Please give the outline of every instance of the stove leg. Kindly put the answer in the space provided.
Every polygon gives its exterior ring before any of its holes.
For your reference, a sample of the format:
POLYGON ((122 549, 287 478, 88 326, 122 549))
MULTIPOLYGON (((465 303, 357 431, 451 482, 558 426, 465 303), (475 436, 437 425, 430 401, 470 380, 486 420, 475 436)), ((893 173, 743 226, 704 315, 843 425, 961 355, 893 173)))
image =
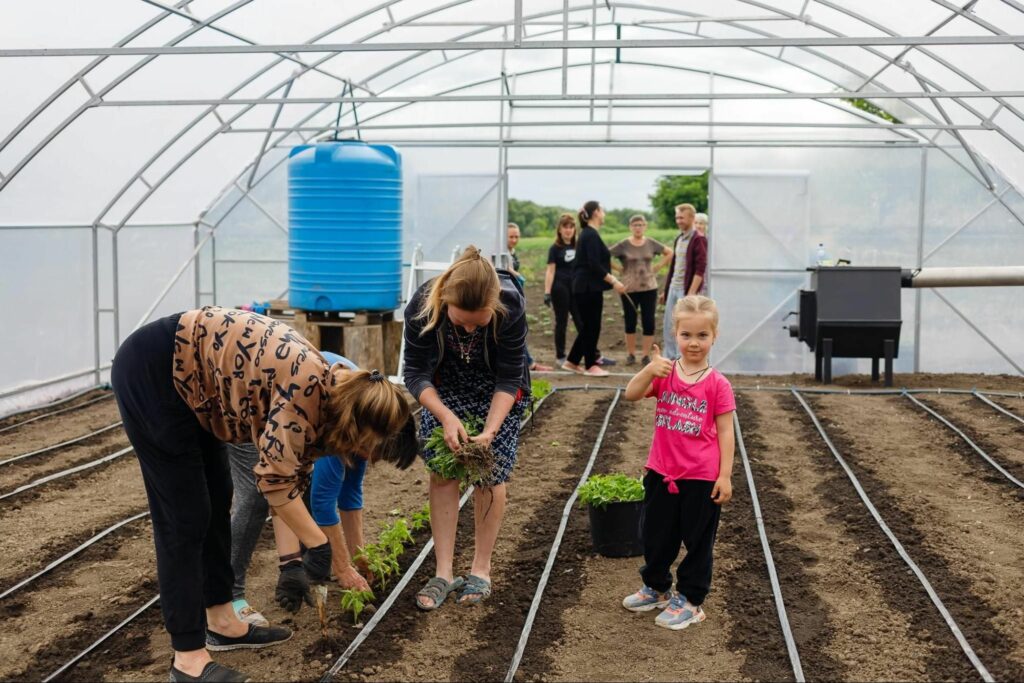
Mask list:
POLYGON ((885 376, 884 387, 893 387, 893 360, 895 353, 895 341, 890 339, 884 341, 885 366, 884 368, 885 376))
POLYGON ((822 363, 823 367, 822 380, 824 384, 832 384, 832 350, 833 342, 832 338, 822 339, 822 350, 823 354, 822 363))
POLYGON ((815 350, 815 380, 820 382, 822 379, 822 354, 821 345, 819 344, 815 350))
POLYGON ((879 357, 872 357, 871 378, 872 382, 876 382, 880 379, 879 372, 879 357))

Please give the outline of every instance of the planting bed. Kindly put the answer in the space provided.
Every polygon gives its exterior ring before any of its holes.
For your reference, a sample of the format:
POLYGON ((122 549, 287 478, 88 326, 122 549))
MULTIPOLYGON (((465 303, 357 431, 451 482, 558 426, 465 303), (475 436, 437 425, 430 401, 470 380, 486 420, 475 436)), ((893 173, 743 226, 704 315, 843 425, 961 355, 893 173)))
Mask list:
MULTIPOLYGON (((981 679, 939 611, 869 512, 797 399, 787 391, 740 391, 738 412, 782 593, 804 674, 809 679, 981 679)), ((1024 679, 1024 623, 1019 596, 1024 594, 1023 492, 955 434, 905 396, 805 395, 806 400, 884 520, 919 568, 981 662, 996 680, 1024 679)), ((737 451, 733 500, 724 510, 716 550, 715 578, 704 623, 678 633, 655 628, 652 614, 630 614, 618 603, 638 586, 639 558, 608 559, 592 552, 586 510, 573 507, 515 680, 793 680, 741 458, 737 451)), ((494 595, 477 608, 449 603, 433 614, 416 611, 411 597, 433 572, 431 554, 389 611, 337 675, 335 680, 502 679, 509 667, 565 506, 588 461, 615 392, 603 390, 557 392, 525 430, 505 520, 494 558, 494 595)), ((0 603, 7 634, 0 645, 0 678, 43 678, 156 595, 152 542, 148 518, 125 525, 0 603)), ((0 501, 0 594, 111 524, 147 510, 136 459, 131 455, 0 501)), ((337 586, 329 596, 331 642, 322 643, 314 608, 290 616, 273 603, 277 559, 268 527, 254 556, 248 598, 272 620, 296 630, 290 643, 263 651, 223 653, 217 658, 262 680, 318 680, 360 630, 341 611, 337 586)), ((150 608, 63 675, 66 680, 164 680, 170 651, 157 608, 150 608)), ((1024 476, 1023 425, 969 394, 915 394, 917 399, 949 420, 1011 475, 1024 476)), ((612 414, 592 471, 639 474, 650 440, 654 402, 620 402, 612 414)), ((114 402, 102 400, 8 430, 0 460, 74 438, 116 421, 114 402)), ((421 465, 403 473, 383 464, 368 471, 365 488, 367 537, 371 541, 396 509, 408 518, 426 502, 427 477, 421 465)), ((119 429, 41 457, 32 470, 0 469, 0 491, 127 445, 119 429)), ((1017 391, 1021 383, 993 377, 907 375, 898 384, 1017 391)), ((456 570, 468 571, 472 544, 471 503, 461 513, 456 570)), ((798 378, 736 377, 734 385, 779 388, 798 378)), ((1024 412, 1022 399, 989 395, 990 400, 1019 416, 1024 412)), ((430 535, 423 531, 401 559, 404 571, 430 535)), ((581 385, 583 377, 549 376, 554 385, 581 385)), ((96 391, 54 408, 63 409, 104 395, 96 391)), ((868 388, 862 378, 841 378, 846 386, 868 388)), ((624 379, 612 377, 590 385, 621 385, 624 379)))

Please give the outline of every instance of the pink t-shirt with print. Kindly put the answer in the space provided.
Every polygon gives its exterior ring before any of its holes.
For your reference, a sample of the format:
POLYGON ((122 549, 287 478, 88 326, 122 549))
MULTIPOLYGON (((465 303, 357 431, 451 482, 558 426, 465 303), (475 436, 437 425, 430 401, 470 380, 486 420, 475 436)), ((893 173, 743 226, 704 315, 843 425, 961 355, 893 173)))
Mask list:
POLYGON ((707 375, 695 384, 687 384, 679 378, 676 363, 672 372, 667 378, 655 378, 646 396, 657 398, 654 433, 646 467, 664 476, 671 493, 679 492, 673 481, 682 479, 716 481, 720 470, 720 452, 715 418, 719 415, 735 410, 735 398, 729 381, 715 369, 711 369, 707 375))

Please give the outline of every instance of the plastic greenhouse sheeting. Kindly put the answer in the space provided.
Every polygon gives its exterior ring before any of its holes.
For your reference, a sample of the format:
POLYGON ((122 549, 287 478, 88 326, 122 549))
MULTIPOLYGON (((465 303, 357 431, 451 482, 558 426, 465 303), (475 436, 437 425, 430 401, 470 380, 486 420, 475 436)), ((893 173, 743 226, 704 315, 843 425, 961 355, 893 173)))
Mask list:
MULTIPOLYGON (((478 238, 498 248, 508 192, 554 192, 540 180, 554 171, 616 175, 616 169, 635 167, 618 180, 649 186, 660 173, 712 171, 712 292, 724 300, 723 365, 733 371, 784 372, 809 369, 807 354, 783 335, 775 314, 789 311, 810 251, 817 241, 863 265, 1002 265, 1024 263, 1024 5, 1013 0, 864 2, 859 0, 634 0, 349 0, 343 2, 253 0, 54 0, 44 3, 4 3, 0 9, 0 79, 6 98, 0 113, 0 247, 2 292, 24 312, 19 330, 0 363, 0 412, 43 395, 14 391, 68 375, 81 376, 41 388, 45 395, 102 380, 116 346, 141 321, 188 306, 275 297, 287 286, 284 160, 290 147, 330 135, 394 144, 406 160, 406 249, 422 241, 439 253, 478 238), (848 98, 861 97, 877 107, 874 114, 851 106, 848 98)), ((897 370, 1019 372, 1024 365, 1024 320, 1013 287, 904 292, 904 328, 897 370)), ((560 203, 574 205, 589 191, 584 182, 560 203)))

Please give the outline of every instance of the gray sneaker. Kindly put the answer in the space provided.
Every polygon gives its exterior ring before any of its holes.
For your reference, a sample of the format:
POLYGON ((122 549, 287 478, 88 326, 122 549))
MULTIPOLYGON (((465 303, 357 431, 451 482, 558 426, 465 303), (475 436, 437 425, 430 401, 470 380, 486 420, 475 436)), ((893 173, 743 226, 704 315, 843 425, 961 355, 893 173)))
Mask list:
POLYGON ((625 365, 634 365, 636 362, 636 358, 634 354, 628 354, 625 361, 625 365))
POLYGON ((173 664, 173 658, 169 678, 170 683, 191 683, 195 682, 212 683, 242 683, 252 680, 248 676, 238 671, 214 662, 209 662, 198 677, 191 676, 177 669, 173 664))
POLYGON ((207 630, 206 645, 209 651, 224 651, 238 649, 257 649, 274 645, 287 641, 292 637, 292 630, 282 627, 261 627, 250 624, 246 635, 233 638, 207 630))
POLYGON ((659 593, 652 588, 645 585, 635 593, 623 599, 622 604, 625 609, 636 612, 642 612, 664 607, 669 603, 671 596, 671 592, 659 593))

